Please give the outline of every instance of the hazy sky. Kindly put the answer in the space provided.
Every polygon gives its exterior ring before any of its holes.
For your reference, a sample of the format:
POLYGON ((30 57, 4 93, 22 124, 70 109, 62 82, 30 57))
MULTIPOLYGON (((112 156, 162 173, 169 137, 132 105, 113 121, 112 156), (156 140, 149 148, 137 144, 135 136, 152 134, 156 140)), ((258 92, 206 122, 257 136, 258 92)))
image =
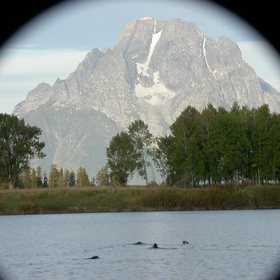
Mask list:
POLYGON ((137 18, 148 17, 164 20, 169 20, 173 18, 178 18, 198 25, 203 34, 218 40, 221 36, 225 36, 239 44, 242 52, 243 59, 252 66, 260 77, 280 91, 280 65, 279 57, 267 41, 246 23, 236 16, 212 2, 195 0, 186 1, 162 0, 147 1, 143 0, 96 1, 86 0, 77 0, 64 3, 51 8, 31 21, 12 37, 3 47, 0 53, 0 113, 11 113, 15 105, 24 100, 28 92, 33 89, 41 82, 46 82, 52 85, 57 78, 65 79, 73 72, 89 51, 94 48, 114 47, 118 36, 130 22, 137 18))

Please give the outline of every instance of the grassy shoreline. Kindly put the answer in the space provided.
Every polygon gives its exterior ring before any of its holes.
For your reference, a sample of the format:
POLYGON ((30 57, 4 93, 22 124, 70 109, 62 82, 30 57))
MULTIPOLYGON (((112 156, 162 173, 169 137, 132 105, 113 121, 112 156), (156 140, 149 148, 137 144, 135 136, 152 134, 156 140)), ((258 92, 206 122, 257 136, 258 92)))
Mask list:
POLYGON ((280 186, 241 186, 217 185, 208 188, 200 189, 171 188, 163 187, 151 188, 139 186, 119 187, 95 187, 44 189, 0 190, 0 215, 44 214, 65 213, 87 213, 116 212, 135 211, 139 212, 150 211, 174 211, 197 210, 222 210, 245 209, 280 209, 280 186))

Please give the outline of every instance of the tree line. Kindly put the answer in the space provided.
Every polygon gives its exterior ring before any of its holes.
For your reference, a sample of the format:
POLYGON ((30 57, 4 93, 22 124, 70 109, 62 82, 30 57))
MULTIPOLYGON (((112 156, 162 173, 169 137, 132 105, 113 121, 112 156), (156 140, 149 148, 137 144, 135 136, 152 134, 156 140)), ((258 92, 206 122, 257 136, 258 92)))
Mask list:
MULTIPOLYGON (((95 186, 105 186, 110 184, 108 170, 107 166, 101 168, 99 172, 90 180, 87 172, 85 168, 79 167, 76 172, 66 169, 60 168, 55 164, 51 164, 49 172, 43 171, 41 166, 36 167, 38 168, 33 168, 28 165, 25 166, 22 171, 18 174, 17 179, 14 184, 14 188, 26 189, 41 188, 61 188, 72 187, 95 186)), ((0 186, 5 187, 7 181, 0 177, 0 186)))
POLYGON ((48 176, 46 172, 42 173, 42 169, 40 166, 35 169, 28 166, 20 173, 17 181, 15 187, 20 188, 26 188, 24 189, 31 188, 60 188, 77 186, 80 187, 85 186, 94 185, 94 181, 91 182, 86 171, 84 167, 79 167, 75 174, 74 170, 69 171, 68 169, 64 170, 62 168, 58 168, 56 164, 52 164, 48 176))
POLYGON ((215 109, 211 103, 200 112, 190 105, 185 109, 170 127, 170 134, 162 137, 155 137, 150 133, 147 125, 142 120, 137 120, 128 127, 128 132, 122 132, 113 137, 107 149, 107 164, 109 168, 109 176, 111 181, 126 184, 129 177, 137 172, 147 181, 147 170, 152 168, 151 160, 169 186, 197 187, 203 185, 211 185, 217 183, 228 183, 235 184, 248 181, 253 184, 278 184, 280 177, 280 114, 270 112, 268 105, 250 109, 246 106, 241 107, 235 102, 229 112, 221 107, 215 109))
POLYGON ((237 184, 246 181, 252 184, 278 184, 280 179, 280 114, 270 112, 268 105, 250 109, 246 106, 241 107, 235 102, 229 112, 221 107, 216 109, 212 104, 208 104, 201 112, 191 106, 187 107, 174 122, 170 127, 170 134, 160 137, 156 137, 150 133, 149 127, 141 120, 136 120, 130 124, 126 132, 119 133, 112 138, 106 150, 107 160, 106 166, 101 168, 95 178, 90 181, 85 169, 81 167, 76 172, 57 168, 54 163, 51 167, 49 177, 39 166, 36 170, 29 167, 29 161, 35 157, 42 158, 46 156, 42 151, 46 143, 39 141, 42 130, 34 126, 26 125, 24 120, 7 114, 0 114, 0 181, 8 184, 10 189, 17 187, 49 187, 54 188, 58 187, 96 185, 126 185, 129 179, 137 173, 143 178, 148 186, 155 179, 154 172, 155 167, 161 175, 165 184, 172 186, 197 187, 221 183, 237 184))

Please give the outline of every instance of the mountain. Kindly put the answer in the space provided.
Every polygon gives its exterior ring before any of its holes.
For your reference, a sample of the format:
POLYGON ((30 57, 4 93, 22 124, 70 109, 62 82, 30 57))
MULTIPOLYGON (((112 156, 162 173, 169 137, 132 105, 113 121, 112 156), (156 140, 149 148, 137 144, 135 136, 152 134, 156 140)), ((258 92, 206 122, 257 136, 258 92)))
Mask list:
POLYGON ((28 123, 41 127, 43 131, 42 139, 46 144, 45 150, 47 157, 39 162, 33 162, 41 165, 44 170, 48 171, 52 162, 62 167, 75 170, 80 166, 85 167, 89 174, 96 174, 99 169, 106 164, 106 147, 111 139, 116 133, 126 129, 131 122, 136 119, 141 119, 148 124, 152 133, 158 135, 168 133, 169 126, 189 104, 201 110, 210 102, 216 107, 221 106, 229 109, 234 102, 251 107, 259 107, 265 103, 269 105, 272 111, 280 112, 280 95, 274 88, 257 76, 253 68, 242 60, 242 54, 237 44, 225 37, 221 37, 218 42, 213 39, 203 35, 198 27, 194 24, 177 19, 166 21, 149 18, 143 18, 132 21, 119 36, 114 49, 106 48, 102 50, 94 49, 86 55, 85 59, 78 65, 77 69, 64 80, 57 79, 52 86, 41 82, 36 88, 29 92, 26 99, 15 107, 13 114, 25 119, 28 123))

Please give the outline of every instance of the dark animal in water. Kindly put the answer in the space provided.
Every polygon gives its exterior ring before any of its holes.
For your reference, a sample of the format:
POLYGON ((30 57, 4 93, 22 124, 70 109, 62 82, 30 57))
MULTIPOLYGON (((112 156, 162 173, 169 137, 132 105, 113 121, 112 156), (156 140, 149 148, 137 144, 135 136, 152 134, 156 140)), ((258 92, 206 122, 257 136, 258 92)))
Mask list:
POLYGON ((188 241, 184 241, 181 243, 185 244, 189 244, 189 242, 188 241))
POLYGON ((158 246, 155 242, 152 247, 153 248, 158 248, 158 246))
POLYGON ((138 243, 134 243, 134 245, 142 245, 144 243, 140 242, 136 242, 138 243))
POLYGON ((90 258, 88 259, 99 259, 99 257, 98 256, 94 256, 90 258))

